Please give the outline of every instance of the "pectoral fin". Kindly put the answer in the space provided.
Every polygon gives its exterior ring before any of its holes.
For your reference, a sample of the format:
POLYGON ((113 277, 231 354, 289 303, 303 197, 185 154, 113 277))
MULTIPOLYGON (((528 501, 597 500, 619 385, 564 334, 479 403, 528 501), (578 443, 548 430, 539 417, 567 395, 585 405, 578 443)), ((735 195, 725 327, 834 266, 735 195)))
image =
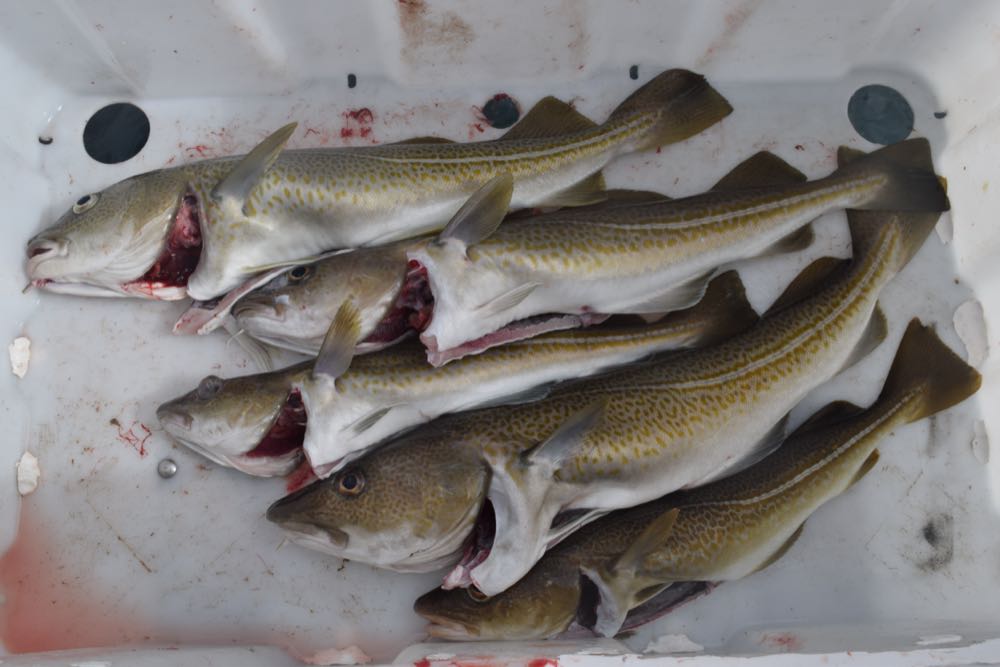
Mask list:
POLYGON ((541 283, 535 282, 530 282, 518 286, 501 295, 490 300, 478 306, 476 309, 483 311, 486 316, 495 315, 516 306, 526 299, 531 293, 541 285, 541 283))
POLYGON ((862 464, 850 482, 849 486, 852 486, 862 479, 867 473, 871 471, 878 462, 880 458, 880 453, 876 448, 862 464))
POLYGON ((382 408, 359 419, 352 426, 352 430, 358 434, 368 430, 384 417, 392 409, 392 405, 388 407, 382 408))
POLYGON ((717 272, 711 271, 652 295, 643 300, 623 306, 618 309, 621 313, 638 314, 644 314, 648 313, 663 314, 691 307, 699 302, 705 294, 711 280, 717 272))
POLYGON ((244 351, 252 362, 262 371, 273 371, 273 361, 270 352, 266 346, 252 338, 239 328, 238 324, 232 316, 228 314, 221 319, 222 326, 231 337, 244 351))
POLYGON ((312 371, 313 377, 324 376, 333 379, 340 377, 349 367, 353 358, 356 345, 361 337, 361 330, 360 313, 352 301, 346 300, 340 307, 325 337, 312 371))
POLYGON ((477 190, 454 215, 437 239, 440 243, 447 239, 457 239, 468 247, 480 242, 492 234, 507 214, 513 192, 514 182, 512 175, 506 172, 493 178, 477 190))
POLYGON ((297 123, 290 123, 273 133, 237 162, 228 175, 214 187, 210 195, 214 201, 219 202, 228 199, 238 203, 246 215, 246 203, 256 185, 277 159, 297 127, 297 123))
POLYGON ((606 401, 600 400, 580 410, 568 419, 546 440, 521 453, 521 461, 527 465, 536 465, 541 464, 551 469, 556 469, 578 449, 581 441, 588 432, 598 426, 603 420, 606 410, 606 401))
POLYGON ((842 367, 841 371, 848 369, 872 352, 875 348, 885 340, 888 330, 887 322, 884 313, 877 304, 861 337, 842 367))

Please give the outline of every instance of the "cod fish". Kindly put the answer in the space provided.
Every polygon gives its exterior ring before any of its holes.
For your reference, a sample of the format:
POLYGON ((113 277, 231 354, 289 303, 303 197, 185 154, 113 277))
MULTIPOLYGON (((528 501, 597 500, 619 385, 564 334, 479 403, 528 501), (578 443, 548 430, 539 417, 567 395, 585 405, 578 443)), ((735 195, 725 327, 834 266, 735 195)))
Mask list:
POLYGON ((302 459, 301 445, 306 425, 306 417, 301 398, 292 385, 307 377, 312 370, 312 361, 277 371, 227 379, 211 375, 204 378, 195 389, 158 407, 157 416, 165 431, 174 439, 216 463, 256 476, 280 476, 292 472, 302 459))
POLYGON ((599 171, 616 156, 686 139, 729 115, 732 107, 700 75, 684 70, 667 70, 640 88, 615 109, 604 124, 597 125, 555 98, 544 99, 517 125, 499 140, 463 144, 431 139, 359 148, 283 150, 296 125, 282 127, 245 156, 213 159, 137 175, 97 193, 84 195, 52 226, 31 239, 27 246, 27 272, 33 285, 57 292, 86 295, 209 300, 231 290, 256 273, 280 263, 296 262, 329 250, 381 244, 438 230, 477 188, 499 173, 513 173, 515 182, 512 206, 583 205, 602 198, 603 182, 599 171))
POLYGON ((431 317, 420 338, 428 350, 428 360, 435 366, 518 338, 546 331, 545 315, 666 313, 696 303, 710 278, 726 264, 777 250, 797 249, 812 239, 808 223, 827 211, 844 208, 868 210, 933 211, 941 210, 940 188, 930 162, 930 149, 925 139, 914 139, 881 149, 843 166, 827 178, 805 183, 771 185, 732 191, 728 188, 677 200, 654 201, 642 206, 576 211, 570 209, 497 226, 491 215, 468 214, 461 224, 450 224, 435 242, 416 246, 407 253, 412 267, 408 281, 425 282, 434 304, 431 317))
POLYGON ((354 309, 342 306, 326 349, 315 363, 298 364, 286 370, 223 380, 210 375, 194 390, 159 407, 158 416, 169 435, 216 462, 259 476, 285 475, 299 459, 292 453, 304 450, 317 476, 326 477, 347 457, 352 456, 390 436, 443 414, 494 402, 523 402, 543 397, 555 381, 592 374, 660 351, 712 344, 749 327, 757 318, 734 271, 715 279, 700 304, 650 325, 614 324, 545 335, 505 346, 436 370, 426 364, 423 348, 416 341, 352 360, 350 369, 336 378, 322 372, 341 354, 351 355, 351 335, 342 332, 357 325, 354 309), (292 432, 285 427, 291 424, 301 427, 292 432))
MULTIPOLYGON (((425 238, 337 254, 314 263, 291 268, 246 295, 235 295, 230 304, 235 321, 235 329, 261 342, 307 354, 316 355, 340 305, 352 301, 361 316, 361 339, 354 352, 360 354, 384 348, 425 327, 432 313, 433 301, 425 283, 407 267, 407 251, 433 241, 425 238)), ((758 153, 728 174, 715 188, 720 190, 803 182, 806 177, 771 153, 758 153)), ((507 214, 512 180, 505 175, 494 179, 480 191, 480 196, 466 204, 448 225, 452 228, 463 225, 466 213, 498 223, 507 214)), ((582 208, 607 210, 666 200, 665 196, 656 193, 608 189, 605 201, 582 208)), ((606 316, 571 315, 560 319, 548 318, 544 322, 547 331, 571 328, 600 321, 606 316)), ((189 333, 206 333, 206 328, 191 327, 184 322, 174 328, 189 333)), ((531 322, 523 323, 518 339, 529 337, 531 322)), ((203 326, 204 317, 192 320, 203 326)))
MULTIPOLYGON (((716 280, 697 305, 652 327, 601 327, 591 332, 580 329, 519 340, 437 369, 427 365, 423 355, 412 349, 371 359, 358 358, 342 376, 336 374, 350 361, 356 340, 362 340, 368 323, 345 321, 335 322, 312 375, 297 385, 309 419, 304 445, 306 455, 319 478, 325 477, 359 453, 395 434, 444 414, 500 402, 524 402, 544 397, 553 382, 582 377, 662 351, 708 345, 743 330, 756 320, 735 274, 730 273, 716 280)), ((761 184, 806 180, 804 176, 770 153, 759 153, 739 166, 716 187, 735 188, 746 182, 761 184)), ((630 206, 651 194, 625 191, 612 193, 610 200, 595 206, 608 207, 630 206)), ((406 294, 392 312, 406 312, 411 318, 419 315, 405 303, 413 304, 406 294)), ((502 204, 489 211, 494 220, 502 219, 507 207, 502 204)), ((466 210, 481 210, 485 207, 474 204, 466 210)), ((505 177, 495 179, 502 185, 505 177)))
MULTIPOLYGON (((421 541, 421 549, 453 552, 467 535, 437 532, 442 525, 431 513, 422 514, 419 526, 401 527, 390 536, 373 529, 373 513, 397 511, 398 473, 381 468, 387 459, 426 456, 430 448, 447 466, 420 465, 420 483, 431 493, 450 495, 450 485, 481 477, 489 487, 482 492, 491 502, 480 515, 495 522, 493 540, 473 540, 461 563, 445 578, 446 586, 476 585, 485 595, 497 595, 522 577, 545 551, 575 529, 609 511, 648 502, 668 492, 701 484, 735 469, 781 438, 783 418, 807 393, 867 353, 885 336, 885 320, 877 306, 878 292, 908 262, 934 226, 939 214, 850 214, 854 259, 829 274, 829 262, 814 263, 798 278, 758 324, 714 347, 684 352, 555 389, 545 400, 448 416, 385 444, 298 495, 273 504, 267 516, 335 553, 347 542, 354 553, 369 552, 378 564, 406 561, 409 551, 396 552, 402 533, 421 541), (552 522, 561 511, 576 515, 553 527, 552 522), (379 486, 357 483, 371 475, 384 480, 379 486), (346 478, 354 482, 347 498, 341 485, 346 478)), ((935 179, 939 208, 947 208, 947 197, 935 179)))
POLYGON ((913 320, 906 331, 879 399, 865 411, 846 403, 831 404, 814 415, 769 456, 741 472, 692 491, 682 491, 635 508, 618 511, 589 524, 552 549, 512 588, 488 600, 474 589, 433 591, 416 600, 415 611, 432 623, 428 632, 435 637, 462 640, 527 640, 554 637, 567 631, 575 620, 609 637, 619 633, 627 611, 656 599, 659 612, 665 611, 659 590, 673 583, 695 581, 720 582, 743 578, 776 562, 800 536, 806 519, 818 508, 850 487, 874 467, 879 455, 876 445, 897 427, 933 415, 966 399, 979 388, 981 377, 938 339, 931 329, 913 320), (583 582, 596 582, 597 595, 589 594, 583 582))

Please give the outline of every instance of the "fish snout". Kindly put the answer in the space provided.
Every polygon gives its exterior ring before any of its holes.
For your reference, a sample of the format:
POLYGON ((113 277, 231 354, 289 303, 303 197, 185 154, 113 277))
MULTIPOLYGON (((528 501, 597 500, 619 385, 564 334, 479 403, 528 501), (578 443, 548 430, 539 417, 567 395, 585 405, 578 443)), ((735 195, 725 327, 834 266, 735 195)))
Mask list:
POLYGON ((185 411, 177 409, 168 403, 160 406, 157 410, 157 417, 161 424, 169 432, 178 431, 190 431, 194 421, 192 415, 185 411))
POLYGON ((68 245, 64 242, 46 238, 36 238, 29 242, 26 249, 28 264, 27 268, 29 276, 32 280, 51 277, 50 276, 38 275, 38 269, 40 265, 54 258, 67 256, 68 245))
POLYGON ((310 513, 313 503, 312 494, 321 481, 305 487, 274 502, 266 511, 267 520, 278 525, 287 532, 294 541, 310 547, 329 552, 346 548, 350 540, 346 532, 325 522, 321 526, 311 519, 310 513))

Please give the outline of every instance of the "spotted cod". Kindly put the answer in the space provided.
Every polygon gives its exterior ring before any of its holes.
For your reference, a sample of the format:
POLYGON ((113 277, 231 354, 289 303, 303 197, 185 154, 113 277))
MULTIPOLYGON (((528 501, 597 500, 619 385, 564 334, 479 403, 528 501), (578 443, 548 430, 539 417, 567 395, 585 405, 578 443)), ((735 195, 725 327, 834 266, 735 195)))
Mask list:
POLYGON ((891 431, 959 404, 978 389, 981 379, 978 373, 956 356, 931 330, 914 319, 907 329, 878 400, 865 410, 846 403, 834 403, 816 413, 769 456, 734 475, 691 491, 682 491, 635 508, 618 511, 589 524, 545 554, 523 579, 503 593, 489 599, 474 589, 429 592, 417 600, 414 609, 431 623, 427 631, 434 637, 458 640, 530 640, 559 636, 578 624, 607 636, 637 627, 719 582, 736 580, 770 566, 794 545, 808 517, 822 505, 849 489, 874 467, 880 456, 876 446, 891 431))
MULTIPOLYGON (((730 471, 776 441, 784 417, 807 393, 868 352, 885 335, 885 320, 877 306, 878 293, 921 246, 940 214, 850 212, 854 259, 833 270, 823 261, 808 267, 757 325, 717 346, 681 353, 556 389, 545 400, 523 405, 505 406, 445 417, 383 445, 329 477, 273 504, 267 518, 285 526, 292 538, 339 555, 389 567, 424 567, 423 555, 434 553, 438 566, 468 545, 462 560, 445 579, 447 587, 474 585, 491 597, 518 581, 551 545, 604 513, 650 501, 668 492, 701 484, 730 471), (414 518, 398 509, 421 496, 444 498, 414 518), (493 517, 493 538, 468 541, 475 527, 493 517), (434 507, 448 507, 448 519, 434 517, 434 507), (402 471, 419 472, 419 481, 405 481, 402 471), (401 500, 404 485, 416 496, 401 500)), ((949 208, 942 184, 935 180, 928 184, 934 193, 933 209, 949 208)), ((843 163, 859 157, 846 149, 840 150, 843 163)), ((924 150, 922 170, 930 170, 930 154, 924 150)))
POLYGON ((698 74, 678 69, 663 72, 632 94, 599 126, 555 98, 543 98, 519 124, 498 140, 468 143, 426 139, 379 146, 299 150, 284 150, 296 127, 294 122, 275 132, 245 156, 211 159, 137 175, 96 193, 84 195, 54 224, 27 243, 27 271, 31 284, 52 291, 81 295, 210 300, 240 285, 265 268, 339 249, 381 244, 438 230, 476 189, 500 172, 514 175, 513 207, 579 205, 601 200, 603 185, 600 170, 618 155, 681 141, 716 123, 731 112, 730 104, 698 74))
POLYGON ((808 223, 826 212, 844 208, 865 210, 932 211, 940 209, 939 193, 926 139, 913 139, 875 151, 840 168, 828 177, 809 182, 736 189, 725 188, 678 200, 655 199, 642 206, 577 211, 572 209, 496 225, 488 215, 468 215, 462 225, 448 225, 436 242, 418 245, 406 252, 412 268, 407 277, 410 292, 426 291, 432 300, 431 313, 420 336, 428 350, 428 361, 437 366, 500 344, 565 326, 566 318, 592 319, 601 314, 658 314, 686 307, 698 301, 710 278, 731 263, 776 251, 799 248, 812 238, 808 223))

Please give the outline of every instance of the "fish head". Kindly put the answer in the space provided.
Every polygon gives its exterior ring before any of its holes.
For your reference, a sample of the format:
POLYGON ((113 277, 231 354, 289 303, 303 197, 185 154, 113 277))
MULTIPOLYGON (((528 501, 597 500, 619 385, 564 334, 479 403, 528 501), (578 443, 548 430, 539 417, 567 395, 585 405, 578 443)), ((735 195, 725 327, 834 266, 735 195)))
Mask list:
POLYGON ((187 279, 197 265, 201 250, 200 210, 198 199, 191 191, 183 172, 176 170, 160 170, 125 179, 102 191, 81 196, 54 225, 36 235, 27 244, 27 273, 32 285, 60 293, 100 296, 136 296, 155 299, 178 299, 184 297, 187 279))
POLYGON ((475 246, 467 247, 455 238, 426 243, 411 250, 408 255, 411 276, 419 275, 424 280, 433 300, 433 309, 428 323, 421 334, 421 339, 430 353, 455 347, 489 333, 518 318, 512 307, 505 303, 504 296, 520 287, 519 277, 507 271, 487 253, 482 252, 475 246))
POLYGON ((214 376, 205 377, 194 390, 159 406, 157 416, 164 429, 172 438, 217 463, 256 476, 277 476, 289 473, 299 461, 305 428, 305 416, 300 397, 291 388, 287 371, 224 379, 214 376))
POLYGON ((324 260, 316 263, 295 265, 237 301, 231 310, 240 329, 252 337, 275 346, 311 354, 318 352, 324 336, 343 297, 341 286, 337 281, 329 279, 324 260))
POLYGON ((430 622, 427 631, 430 636, 441 639, 462 641, 477 640, 532 640, 552 637, 564 632, 575 619, 583 597, 580 576, 576 565, 556 556, 543 559, 529 573, 513 586, 493 597, 487 597, 474 587, 445 590, 441 588, 429 592, 417 599, 414 605, 415 612, 430 622))
POLYGON ((489 474, 475 448, 439 428, 432 427, 416 431, 370 452, 350 463, 328 478, 316 482, 275 502, 267 511, 267 519, 282 527, 293 542, 340 557, 399 571, 431 571, 457 560, 468 536, 472 533, 487 492, 489 474))
POLYGON ((397 245, 366 248, 333 255, 312 263, 293 266, 236 302, 232 312, 242 330, 253 337, 276 346, 315 355, 339 307, 349 299, 360 313, 363 335, 370 339, 359 345, 359 351, 374 351, 397 341, 408 328, 405 324, 388 321, 405 273, 405 255, 397 245))

